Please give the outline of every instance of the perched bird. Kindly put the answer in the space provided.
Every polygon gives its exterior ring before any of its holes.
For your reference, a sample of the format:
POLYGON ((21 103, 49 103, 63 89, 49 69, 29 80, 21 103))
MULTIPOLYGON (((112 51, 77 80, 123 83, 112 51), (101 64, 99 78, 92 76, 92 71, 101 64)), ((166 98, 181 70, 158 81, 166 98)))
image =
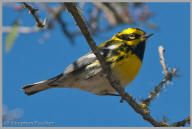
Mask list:
MULTIPOLYGON (((145 32, 140 29, 136 28, 128 28, 116 34, 109 40, 99 45, 98 47, 101 54, 104 58, 106 62, 106 64, 110 66, 113 76, 120 82, 120 86, 124 87, 128 85, 134 79, 138 73, 141 67, 145 49, 146 44, 145 40, 153 34, 145 34, 145 32)), ((103 75, 102 69, 98 60, 95 55, 91 52, 81 57, 76 61, 72 64, 67 67, 64 72, 57 76, 47 80, 28 85, 22 87, 26 95, 31 95, 36 93, 42 91, 53 88, 76 88, 80 90, 85 91, 91 92, 98 95, 115 95, 115 89, 110 85, 108 81, 103 75)))

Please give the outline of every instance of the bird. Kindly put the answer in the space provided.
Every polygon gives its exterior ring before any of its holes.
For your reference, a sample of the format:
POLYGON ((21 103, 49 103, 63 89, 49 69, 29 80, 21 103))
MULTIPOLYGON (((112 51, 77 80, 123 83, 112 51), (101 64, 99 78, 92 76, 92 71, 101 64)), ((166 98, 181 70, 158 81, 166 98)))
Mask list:
MULTIPOLYGON (((100 53, 104 58, 106 65, 111 68, 111 72, 115 78, 115 79, 119 81, 119 85, 124 88, 133 81, 139 72, 140 68, 141 68, 145 51, 146 41, 153 33, 147 34, 142 30, 138 28, 128 28, 117 33, 110 39, 104 42, 97 46, 100 53)), ((93 93, 93 94, 101 96, 110 95, 115 96, 119 94, 115 94, 116 91, 110 84, 103 72, 99 61, 95 55, 92 51, 91 51, 86 54, 78 59, 67 67, 62 73, 54 77, 47 80, 41 81, 36 83, 23 86, 22 89, 26 95, 32 95, 37 93, 43 91, 54 88, 73 88, 93 93)))

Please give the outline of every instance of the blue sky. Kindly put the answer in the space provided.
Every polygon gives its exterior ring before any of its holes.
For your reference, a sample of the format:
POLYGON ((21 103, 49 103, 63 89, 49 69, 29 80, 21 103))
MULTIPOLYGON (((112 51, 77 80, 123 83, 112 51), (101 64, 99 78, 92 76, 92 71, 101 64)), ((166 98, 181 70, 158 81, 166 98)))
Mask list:
MULTIPOLYGON (((43 122, 54 122, 54 126, 106 126, 151 127, 151 125, 132 109, 126 102, 122 103, 119 103, 121 97, 107 96, 99 96, 86 92, 73 89, 52 89, 30 96, 26 96, 21 89, 22 85, 33 83, 47 79, 57 75, 64 71, 65 68, 81 56, 87 53, 90 49, 83 36, 79 36, 75 38, 75 45, 71 45, 66 37, 63 33, 58 25, 57 25, 46 42, 42 44, 37 41, 42 38, 43 34, 42 32, 30 34, 20 34, 16 40, 13 47, 10 52, 6 53, 5 50, 5 40, 6 34, 3 34, 3 48, 2 52, 3 56, 3 104, 7 106, 11 110, 17 108, 21 109, 23 112, 23 116, 17 121, 22 122, 32 122, 36 121, 43 122)), ((150 91, 161 81, 163 77, 161 65, 159 61, 158 48, 159 45, 163 45, 166 50, 165 55, 166 61, 169 68, 178 68, 180 77, 173 80, 159 97, 151 103, 150 110, 152 116, 157 120, 161 121, 164 114, 169 119, 169 123, 171 123, 182 120, 188 116, 190 112, 190 25, 190 4, 181 2, 177 3, 153 3, 147 3, 151 11, 156 15, 149 20, 158 25, 160 29, 157 31, 152 30, 144 26, 140 28, 149 33, 155 33, 147 42, 147 45, 142 67, 138 75, 133 82, 126 87, 126 91, 137 99, 148 97, 150 91)), ((93 36, 94 40, 99 44, 111 38, 116 33, 129 27, 136 27, 133 25, 121 25, 114 28, 109 32, 103 33, 97 36, 93 36)), ((18 15, 18 13, 9 8, 3 7, 3 26, 10 26, 18 15)), ((34 21, 31 15, 29 15, 26 10, 22 16, 22 26, 34 26, 34 21)), ((63 15, 67 20, 72 29, 77 29, 70 15, 65 13, 63 15)), ((46 13, 40 12, 39 13, 42 17, 46 17, 46 13)))

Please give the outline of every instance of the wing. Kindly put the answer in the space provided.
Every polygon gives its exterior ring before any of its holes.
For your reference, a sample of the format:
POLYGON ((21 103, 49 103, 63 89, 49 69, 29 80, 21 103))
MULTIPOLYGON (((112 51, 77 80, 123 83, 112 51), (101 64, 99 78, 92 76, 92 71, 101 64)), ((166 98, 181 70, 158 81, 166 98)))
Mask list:
POLYGON ((65 75, 69 74, 73 74, 84 71, 87 66, 97 60, 96 56, 91 52, 89 52, 89 53, 81 57, 76 61, 67 67, 64 72, 65 75))
MULTIPOLYGON (((91 50, 90 52, 85 55, 81 57, 76 61, 70 65, 66 68, 63 74, 64 76, 60 78, 61 80, 65 77, 72 74, 74 75, 75 74, 84 73, 88 76, 85 78, 89 78, 93 76, 99 72, 101 71, 101 69, 100 64, 95 55, 91 50)), ((115 51, 114 50, 118 48, 118 46, 122 45, 122 42, 117 41, 113 41, 109 40, 104 43, 98 46, 99 50, 101 54, 106 59, 108 57, 113 56, 115 51)), ((106 60, 108 65, 109 64, 111 63, 111 59, 110 61, 106 60)))

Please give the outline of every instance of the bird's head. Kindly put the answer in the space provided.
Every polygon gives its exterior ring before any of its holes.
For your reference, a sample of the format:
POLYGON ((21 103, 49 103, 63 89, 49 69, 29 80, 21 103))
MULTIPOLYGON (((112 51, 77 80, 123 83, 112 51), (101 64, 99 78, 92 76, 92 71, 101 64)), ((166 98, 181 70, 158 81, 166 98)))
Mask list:
POLYGON ((139 44, 140 43, 145 43, 143 42, 153 34, 147 34, 143 31, 141 29, 135 28, 129 28, 127 29, 126 29, 120 32, 115 35, 114 35, 112 39, 114 40, 118 40, 126 42, 126 44, 133 46, 135 46, 139 44))

